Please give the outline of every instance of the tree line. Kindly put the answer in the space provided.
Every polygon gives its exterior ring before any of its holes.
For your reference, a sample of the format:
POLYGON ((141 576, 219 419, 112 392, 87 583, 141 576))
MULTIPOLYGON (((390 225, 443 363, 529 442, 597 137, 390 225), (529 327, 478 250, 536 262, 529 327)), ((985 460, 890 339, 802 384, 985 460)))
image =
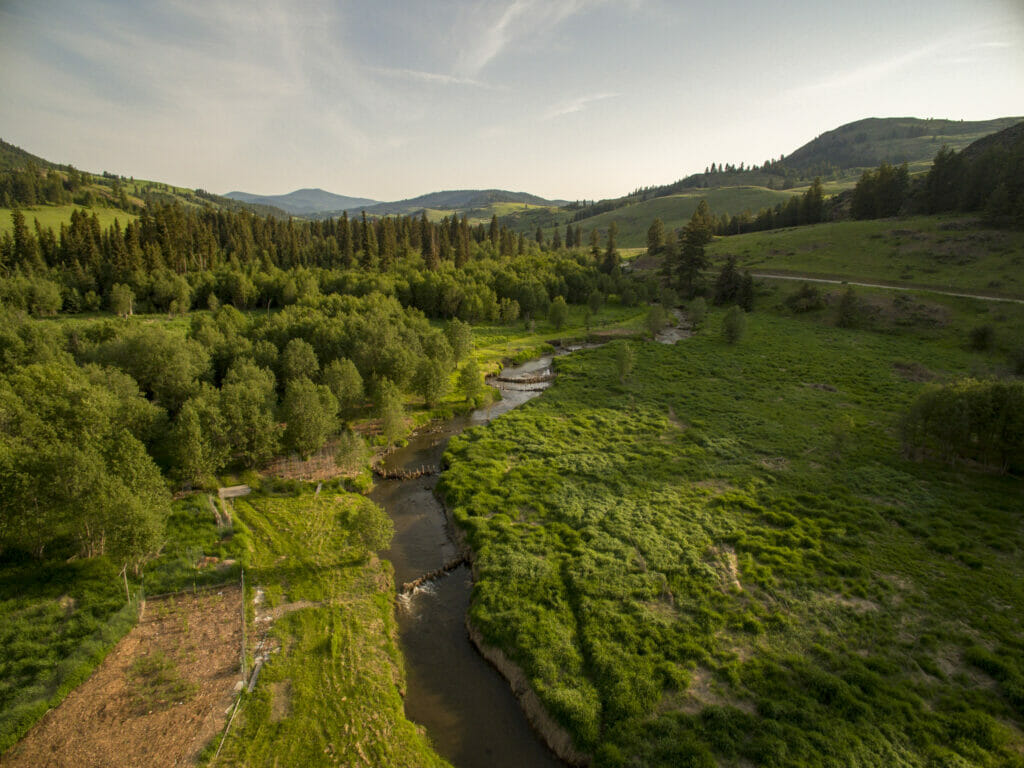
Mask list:
MULTIPOLYGON (((454 215, 433 223, 424 216, 371 218, 366 216, 307 221, 256 216, 251 213, 187 207, 177 203, 146 206, 136 220, 102 227, 96 214, 77 209, 57 232, 37 225, 31 230, 22 211, 12 210, 13 230, 0 238, 0 301, 38 315, 110 309, 121 315, 143 310, 177 312, 229 303, 240 309, 287 305, 315 293, 382 293, 398 296, 405 305, 418 307, 432 317, 458 316, 465 320, 511 320, 521 315, 536 317, 557 294, 579 304, 594 291, 598 274, 581 263, 580 228, 567 228, 568 251, 559 242, 552 244, 552 260, 543 255, 544 247, 492 221, 474 226, 454 215)), ((603 291, 610 294, 619 286, 605 282, 603 291)))
POLYGON ((959 153, 945 146, 940 150, 927 174, 910 178, 906 165, 895 167, 883 162, 877 169, 865 171, 852 193, 850 212, 853 218, 862 219, 921 213, 932 214, 951 212, 980 213, 987 223, 997 226, 1024 228, 1024 128, 1016 126, 993 136, 991 141, 979 148, 974 145, 959 153))

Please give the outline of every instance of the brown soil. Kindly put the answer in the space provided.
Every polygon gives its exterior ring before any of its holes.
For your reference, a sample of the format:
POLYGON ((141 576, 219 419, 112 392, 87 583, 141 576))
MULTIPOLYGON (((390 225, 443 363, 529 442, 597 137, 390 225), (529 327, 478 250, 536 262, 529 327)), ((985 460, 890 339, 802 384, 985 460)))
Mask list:
POLYGON ((47 713, 22 740, 0 758, 2 768, 71 767, 170 766, 194 764, 201 749, 223 729, 239 675, 242 599, 239 586, 191 594, 187 593, 148 602, 138 625, 117 645, 91 677, 72 692, 57 708, 47 713), (132 664, 148 656, 170 660, 174 674, 189 692, 183 701, 162 701, 157 697, 147 697, 145 686, 132 672, 132 664), (139 712, 144 699, 149 711, 139 712))

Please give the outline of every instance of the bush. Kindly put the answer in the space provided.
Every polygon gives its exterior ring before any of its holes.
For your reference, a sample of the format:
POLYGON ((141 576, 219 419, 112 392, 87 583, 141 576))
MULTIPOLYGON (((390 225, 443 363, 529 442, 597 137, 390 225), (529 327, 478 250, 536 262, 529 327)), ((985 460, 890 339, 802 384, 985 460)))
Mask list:
POLYGON ((1024 375, 1024 346, 1021 346, 1012 353, 1010 359, 1011 369, 1014 374, 1019 375, 1024 375))
POLYGON ((743 309, 735 305, 728 310, 723 320, 722 329, 723 338, 730 344, 735 344, 741 339, 745 331, 746 325, 746 316, 743 309))
POLYGON ((972 350, 977 351, 985 351, 991 349, 993 345, 995 337, 995 332, 994 327, 988 324, 984 324, 971 329, 969 333, 969 345, 972 350))
POLYGON ((692 326, 695 329, 699 327, 705 319, 707 314, 707 305, 706 300, 702 297, 696 297, 688 305, 687 313, 692 326))
POLYGON ((852 286, 849 286, 843 294, 838 307, 837 326, 844 328, 858 328, 865 324, 867 317, 866 308, 856 295, 852 286))
POLYGON ((795 313, 802 313, 822 309, 825 304, 820 292, 817 287, 812 284, 806 283, 801 283, 800 287, 783 301, 786 307, 795 313))
POLYGON ((659 304, 652 304, 649 308, 645 321, 646 327, 650 335, 654 337, 668 325, 668 314, 663 306, 659 304))

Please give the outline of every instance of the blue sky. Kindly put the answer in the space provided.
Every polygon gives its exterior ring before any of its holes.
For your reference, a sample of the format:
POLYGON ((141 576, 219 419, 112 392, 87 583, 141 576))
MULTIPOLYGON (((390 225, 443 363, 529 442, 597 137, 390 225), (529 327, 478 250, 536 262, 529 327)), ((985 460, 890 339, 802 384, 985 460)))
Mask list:
POLYGON ((270 195, 313 186, 344 194, 390 200, 442 189, 504 187, 567 200, 616 196, 640 186, 670 182, 715 162, 753 163, 789 152, 823 132, 862 117, 911 116, 976 120, 1024 113, 1024 3, 1019 0, 861 0, 855 4, 792 0, 702 3, 655 0, 350 1, 162 0, 156 2, 0 0, 0 137, 50 160, 224 193, 235 189, 270 195))

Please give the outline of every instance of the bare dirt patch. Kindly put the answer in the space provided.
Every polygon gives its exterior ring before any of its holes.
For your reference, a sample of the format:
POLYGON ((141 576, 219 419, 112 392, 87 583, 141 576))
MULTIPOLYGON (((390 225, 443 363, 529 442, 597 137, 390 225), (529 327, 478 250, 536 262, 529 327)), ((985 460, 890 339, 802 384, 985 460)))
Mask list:
POLYGON ((191 594, 186 593, 149 602, 138 625, 116 646, 93 675, 50 712, 17 744, 0 758, 2 768, 146 766, 193 765, 201 749, 223 728, 239 674, 242 598, 239 586, 191 594), (139 675, 155 659, 162 679, 172 679, 173 685, 156 684, 152 675, 139 675))
POLYGON ((721 494, 737 490, 734 486, 723 480, 714 478, 708 478, 693 483, 694 486, 700 488, 710 491, 716 494, 721 494))
POLYGON ((699 665, 693 673, 688 687, 685 692, 667 695, 660 704, 659 711, 670 711, 677 709, 689 714, 698 714, 707 706, 732 706, 750 714, 755 711, 754 703, 737 699, 729 695, 715 679, 713 673, 705 667, 699 665))
POLYGON ((285 680, 276 682, 270 684, 271 698, 271 711, 270 722, 279 722, 287 718, 291 712, 291 698, 292 692, 290 680, 285 680))
POLYGON ((919 363, 915 362, 898 361, 892 364, 895 374, 906 381, 915 382, 928 382, 937 379, 937 375, 919 363))
POLYGON ((743 591, 739 576, 738 558, 732 546, 724 544, 711 547, 709 554, 710 563, 718 573, 723 591, 743 591))

